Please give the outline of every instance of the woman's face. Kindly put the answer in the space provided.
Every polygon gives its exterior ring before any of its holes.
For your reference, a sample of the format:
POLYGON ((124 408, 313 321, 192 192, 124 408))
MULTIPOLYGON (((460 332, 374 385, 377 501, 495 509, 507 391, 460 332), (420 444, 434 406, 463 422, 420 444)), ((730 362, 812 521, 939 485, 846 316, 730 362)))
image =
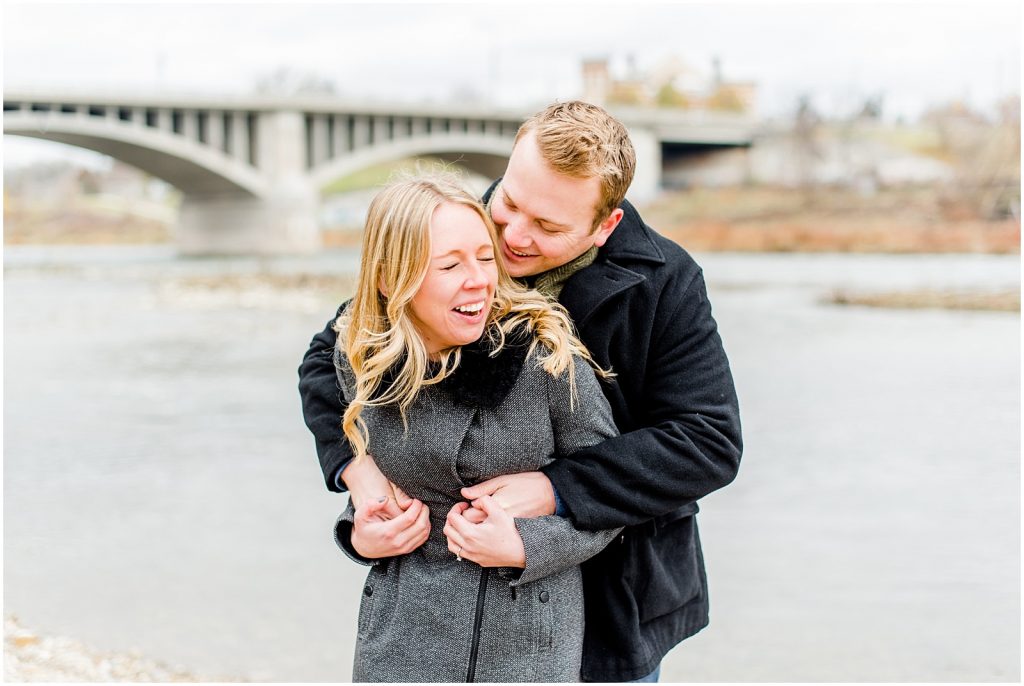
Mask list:
POLYGON ((446 202, 439 206, 432 215, 430 229, 431 254, 426 275, 419 290, 410 303, 411 318, 424 343, 429 354, 433 355, 445 349, 474 342, 482 335, 493 300, 498 274, 493 245, 485 223, 474 210, 461 204, 446 202))

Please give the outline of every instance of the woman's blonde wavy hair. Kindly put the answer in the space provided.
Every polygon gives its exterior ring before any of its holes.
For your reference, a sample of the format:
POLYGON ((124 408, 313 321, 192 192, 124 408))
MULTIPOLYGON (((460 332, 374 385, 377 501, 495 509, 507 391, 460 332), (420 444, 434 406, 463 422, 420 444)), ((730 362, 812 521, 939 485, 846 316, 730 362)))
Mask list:
POLYGON ((497 288, 482 336, 488 337, 492 357, 500 351, 508 334, 524 325, 531 336, 528 357, 540 346, 537 364, 554 377, 567 371, 571 397, 575 399, 574 354, 589 362, 601 376, 610 376, 595 364, 582 342, 575 336, 569 315, 561 305, 549 301, 537 291, 525 289, 510 278, 501 260, 500 246, 495 226, 481 204, 451 178, 436 174, 392 183, 375 196, 370 205, 362 242, 361 267, 355 294, 350 305, 334 324, 339 346, 347 356, 356 380, 355 394, 343 416, 342 427, 358 461, 367 453, 368 431, 360 413, 367 407, 396 404, 405 422, 406 413, 423 387, 441 382, 455 371, 461 359, 461 347, 440 351, 436 371, 411 318, 410 305, 426 275, 430 258, 430 225, 433 212, 444 203, 461 204, 474 210, 486 227, 494 248, 498 271, 497 288), (385 375, 394 379, 386 384, 385 375))

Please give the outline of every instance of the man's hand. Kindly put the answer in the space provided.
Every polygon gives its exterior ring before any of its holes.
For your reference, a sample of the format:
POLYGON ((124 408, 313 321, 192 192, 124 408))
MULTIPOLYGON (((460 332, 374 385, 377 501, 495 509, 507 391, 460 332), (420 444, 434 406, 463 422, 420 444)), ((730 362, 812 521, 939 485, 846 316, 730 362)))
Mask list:
POLYGON ((494 501, 512 517, 529 518, 554 514, 555 508, 554 490, 548 478, 542 472, 526 472, 499 476, 461 490, 463 497, 472 502, 485 496, 493 496, 494 501))
POLYGON ((356 510, 351 537, 352 546, 364 558, 373 559, 396 556, 408 553, 422 545, 428 538, 431 527, 429 517, 429 509, 420 500, 413 500, 407 509, 394 518, 384 518, 384 509, 390 502, 387 498, 381 497, 367 502, 356 510))
POLYGON ((472 561, 483 567, 507 567, 524 568, 526 564, 524 544, 512 517, 506 512, 489 496, 485 496, 473 502, 473 508, 485 514, 485 519, 480 523, 474 523, 464 517, 463 513, 470 508, 470 504, 463 502, 457 503, 449 512, 444 530, 450 551, 463 559, 472 561))
POLYGON ((353 505, 357 510, 365 503, 377 500, 382 497, 387 498, 380 515, 385 519, 393 519, 408 509, 413 501, 397 486, 392 483, 380 472, 371 455, 367 454, 361 460, 352 460, 340 475, 349 490, 353 505))

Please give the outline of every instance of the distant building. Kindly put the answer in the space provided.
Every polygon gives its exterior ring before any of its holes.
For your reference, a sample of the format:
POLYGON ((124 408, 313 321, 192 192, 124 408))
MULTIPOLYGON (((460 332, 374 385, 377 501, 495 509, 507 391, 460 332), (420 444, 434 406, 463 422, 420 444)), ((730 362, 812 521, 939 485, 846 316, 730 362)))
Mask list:
POLYGON ((607 58, 586 59, 582 63, 583 99, 598 105, 622 105, 750 113, 755 109, 756 85, 753 81, 728 81, 723 78, 720 61, 714 60, 711 73, 707 74, 690 66, 677 57, 664 59, 643 74, 636 67, 635 61, 631 56, 627 58, 627 72, 620 78, 613 77, 607 58))

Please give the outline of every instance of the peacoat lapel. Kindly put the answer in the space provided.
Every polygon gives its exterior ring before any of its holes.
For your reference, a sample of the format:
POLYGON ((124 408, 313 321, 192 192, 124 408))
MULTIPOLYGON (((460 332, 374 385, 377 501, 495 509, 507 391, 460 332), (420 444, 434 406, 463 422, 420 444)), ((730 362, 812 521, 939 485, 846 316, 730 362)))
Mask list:
POLYGON ((599 251, 597 259, 593 264, 579 271, 568 280, 563 288, 559 300, 569 311, 578 330, 582 330, 593 313, 608 301, 643 282, 647 277, 627 266, 639 261, 657 265, 666 263, 664 253, 654 242, 634 207, 626 200, 621 205, 625 215, 607 242, 599 251))

